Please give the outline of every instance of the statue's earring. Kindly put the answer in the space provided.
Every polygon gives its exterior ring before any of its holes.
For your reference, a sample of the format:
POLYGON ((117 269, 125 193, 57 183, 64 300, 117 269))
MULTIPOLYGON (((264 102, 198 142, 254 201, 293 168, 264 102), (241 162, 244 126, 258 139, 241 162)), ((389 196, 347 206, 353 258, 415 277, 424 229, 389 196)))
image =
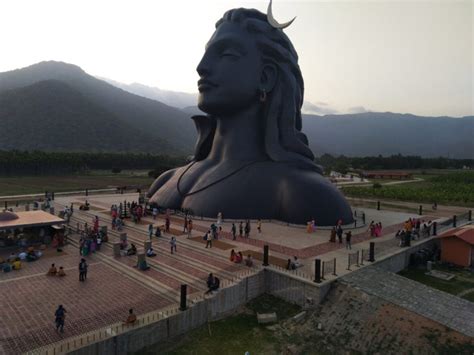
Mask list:
POLYGON ((260 102, 264 102, 266 101, 267 95, 265 89, 261 89, 260 98, 260 102))

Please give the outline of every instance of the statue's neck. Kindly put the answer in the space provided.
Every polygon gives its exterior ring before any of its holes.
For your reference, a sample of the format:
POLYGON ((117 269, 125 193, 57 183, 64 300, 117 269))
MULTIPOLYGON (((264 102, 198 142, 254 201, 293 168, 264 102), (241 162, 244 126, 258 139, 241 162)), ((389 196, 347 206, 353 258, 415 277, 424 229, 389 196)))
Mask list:
POLYGON ((264 135, 263 122, 260 116, 260 107, 256 105, 243 111, 233 114, 220 116, 216 117, 217 124, 211 151, 207 159, 218 162, 226 160, 250 161, 259 160, 265 160, 268 158, 265 152, 264 145, 264 135))

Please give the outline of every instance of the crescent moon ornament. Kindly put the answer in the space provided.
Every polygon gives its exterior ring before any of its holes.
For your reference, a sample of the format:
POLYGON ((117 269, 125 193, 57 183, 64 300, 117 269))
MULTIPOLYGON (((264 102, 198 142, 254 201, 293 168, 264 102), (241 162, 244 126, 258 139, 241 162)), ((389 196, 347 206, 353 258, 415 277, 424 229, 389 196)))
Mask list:
POLYGON ((285 23, 279 24, 274 18, 272 12, 272 0, 270 0, 267 11, 267 20, 272 27, 279 29, 283 29, 291 25, 292 23, 296 18, 295 16, 292 20, 291 20, 285 23))

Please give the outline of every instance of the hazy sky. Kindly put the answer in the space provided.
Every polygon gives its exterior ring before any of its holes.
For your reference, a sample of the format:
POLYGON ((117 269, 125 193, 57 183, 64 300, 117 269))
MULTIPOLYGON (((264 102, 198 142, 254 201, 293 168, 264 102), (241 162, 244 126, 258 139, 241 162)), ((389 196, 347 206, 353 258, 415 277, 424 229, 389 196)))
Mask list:
MULTIPOLYGON (((342 113, 366 109, 372 111, 386 111, 438 116, 442 115, 461 116, 474 114, 474 37, 473 32, 474 0, 404 1, 303 1, 273 0, 273 14, 278 21, 285 22, 297 15, 295 22, 286 31, 298 52, 305 83, 305 99, 319 106, 337 110, 342 113)), ((215 23, 227 9, 238 7, 252 7, 266 12, 268 1, 194 0, 141 1, 71 0, 0 0, 0 72, 27 66, 43 60, 57 60, 76 64, 91 74, 127 83, 136 82, 174 91, 197 92, 196 84, 198 77, 195 69, 204 51, 204 45, 213 33, 215 23)))

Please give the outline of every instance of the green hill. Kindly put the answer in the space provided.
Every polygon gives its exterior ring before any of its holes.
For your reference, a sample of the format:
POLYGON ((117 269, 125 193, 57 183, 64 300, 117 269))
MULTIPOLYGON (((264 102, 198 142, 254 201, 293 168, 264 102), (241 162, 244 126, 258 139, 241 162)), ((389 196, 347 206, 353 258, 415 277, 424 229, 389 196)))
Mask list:
POLYGON ((63 82, 55 80, 45 80, 22 88, 0 92, 0 147, 4 150, 20 149, 25 150, 70 151, 114 151, 119 152, 128 151, 133 152, 148 151, 157 153, 165 151, 172 151, 173 147, 167 142, 142 132, 133 126, 123 122, 115 115, 92 102, 79 92, 63 82))

